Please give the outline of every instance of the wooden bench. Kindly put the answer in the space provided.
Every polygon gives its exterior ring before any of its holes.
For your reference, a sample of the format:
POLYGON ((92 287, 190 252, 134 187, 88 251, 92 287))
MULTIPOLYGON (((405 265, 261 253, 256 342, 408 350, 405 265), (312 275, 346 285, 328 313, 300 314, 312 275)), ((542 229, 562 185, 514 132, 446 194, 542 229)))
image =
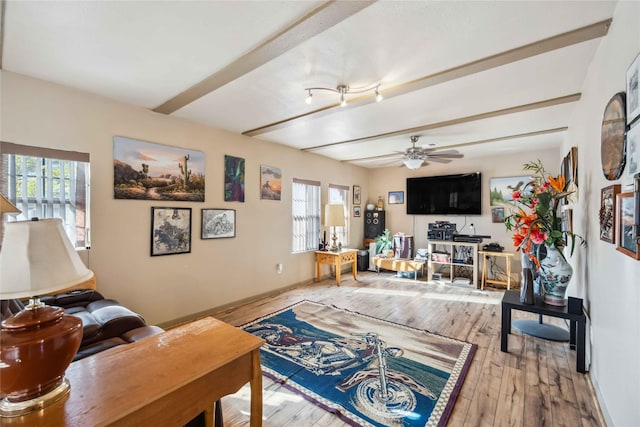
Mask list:
POLYGON ((372 258, 371 262, 375 265, 378 272, 379 272, 380 268, 398 272, 414 272, 414 280, 417 280, 417 271, 421 271, 424 276, 424 269, 426 265, 426 260, 420 260, 397 258, 389 258, 376 256, 372 258))

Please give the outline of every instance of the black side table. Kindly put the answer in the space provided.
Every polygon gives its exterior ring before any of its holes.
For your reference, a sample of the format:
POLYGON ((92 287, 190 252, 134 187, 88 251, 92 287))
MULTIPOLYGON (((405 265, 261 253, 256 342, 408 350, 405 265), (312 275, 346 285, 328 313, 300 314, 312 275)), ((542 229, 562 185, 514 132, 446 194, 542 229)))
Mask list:
POLYGON ((508 352, 508 336, 511 332, 511 311, 512 309, 560 318, 568 319, 570 322, 570 348, 577 351, 576 355, 577 363, 577 371, 581 373, 585 373, 585 348, 586 326, 586 317, 582 310, 577 314, 569 313, 567 307, 561 307, 544 304, 542 297, 536 297, 535 304, 531 305, 524 304, 520 302, 519 291, 511 291, 507 290, 504 294, 502 301, 501 349, 504 352, 508 352))

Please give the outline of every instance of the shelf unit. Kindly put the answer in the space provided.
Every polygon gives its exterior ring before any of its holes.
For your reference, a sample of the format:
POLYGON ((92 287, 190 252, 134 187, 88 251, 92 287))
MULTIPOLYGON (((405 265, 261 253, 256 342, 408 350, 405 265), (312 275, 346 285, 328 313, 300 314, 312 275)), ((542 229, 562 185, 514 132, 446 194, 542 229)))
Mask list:
POLYGON ((470 286, 478 287, 478 271, 477 267, 478 253, 478 244, 474 243, 450 241, 445 241, 427 240, 429 253, 428 262, 428 280, 432 280, 432 275, 434 270, 434 266, 443 265, 449 265, 449 282, 453 282, 454 277, 454 267, 472 268, 472 279, 470 286), (471 249, 471 263, 452 262, 456 257, 456 247, 466 247, 471 249), (436 261, 432 260, 434 252, 448 255, 450 262, 436 261))

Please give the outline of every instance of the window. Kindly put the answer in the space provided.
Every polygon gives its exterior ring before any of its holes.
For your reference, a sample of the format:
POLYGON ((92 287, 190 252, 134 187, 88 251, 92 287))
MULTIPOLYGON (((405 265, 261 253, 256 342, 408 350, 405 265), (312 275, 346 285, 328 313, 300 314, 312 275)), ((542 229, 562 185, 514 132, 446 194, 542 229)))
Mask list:
POLYGON ((297 253, 314 250, 318 250, 320 235, 320 183, 318 182, 298 179, 294 178, 292 189, 292 211, 293 237, 292 241, 293 253, 297 253))
POLYGON ((82 248, 90 246, 88 235, 89 225, 89 154, 26 146, 4 142, 0 142, 0 152, 2 156, 2 192, 23 212, 19 215, 9 218, 9 220, 25 220, 35 217, 42 218, 62 218, 65 231, 76 248, 82 248))
POLYGON ((329 188, 328 203, 333 204, 341 204, 344 206, 345 226, 336 228, 336 233, 339 241, 343 247, 347 246, 349 243, 349 211, 348 207, 349 193, 349 187, 339 185, 329 184, 329 188))

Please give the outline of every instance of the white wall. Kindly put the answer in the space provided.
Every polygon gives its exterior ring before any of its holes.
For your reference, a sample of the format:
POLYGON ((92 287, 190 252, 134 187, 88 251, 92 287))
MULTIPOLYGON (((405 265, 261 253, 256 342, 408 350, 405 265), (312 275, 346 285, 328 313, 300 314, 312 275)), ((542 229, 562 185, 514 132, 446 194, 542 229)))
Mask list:
MULTIPOLYGON (((315 278, 314 253, 291 255, 291 181, 293 177, 322 181, 322 202, 326 201, 327 184, 360 185, 366 200, 368 170, 345 164, 316 155, 197 124, 181 119, 155 113, 50 83, 3 71, 1 75, 2 140, 20 144, 88 152, 91 159, 91 201, 92 247, 89 257, 89 267, 96 273, 99 290, 142 314, 149 323, 164 322, 315 278), (206 158, 206 191, 204 203, 125 200, 115 200, 113 196, 113 135, 119 135, 158 143, 204 151, 206 158), (150 219, 152 206, 192 207, 192 250, 190 254, 150 257, 150 219), (236 238, 200 240, 200 208, 228 208, 237 210, 236 238), (223 201, 223 160, 225 154, 246 158, 246 203, 228 203, 223 201), (259 170, 261 163, 282 168, 282 201, 259 200, 259 170), (283 274, 276 275, 276 263, 284 263, 283 274)), ((363 217, 352 219, 352 242, 363 242, 363 217)))
POLYGON ((585 299, 585 303, 590 311, 593 336, 590 373, 610 425, 622 427, 640 426, 640 364, 638 360, 640 353, 640 263, 615 250, 615 245, 599 240, 599 224, 600 190, 604 187, 621 182, 624 191, 631 191, 624 187, 625 180, 607 181, 602 172, 600 153, 602 115, 610 98, 618 92, 625 91, 625 71, 640 52, 640 2, 618 2, 607 38, 602 41, 590 67, 582 92, 582 98, 570 124, 567 146, 578 146, 580 193, 580 200, 574 211, 574 228, 587 239, 588 247, 574 256, 575 279, 569 289, 569 293, 585 299))

